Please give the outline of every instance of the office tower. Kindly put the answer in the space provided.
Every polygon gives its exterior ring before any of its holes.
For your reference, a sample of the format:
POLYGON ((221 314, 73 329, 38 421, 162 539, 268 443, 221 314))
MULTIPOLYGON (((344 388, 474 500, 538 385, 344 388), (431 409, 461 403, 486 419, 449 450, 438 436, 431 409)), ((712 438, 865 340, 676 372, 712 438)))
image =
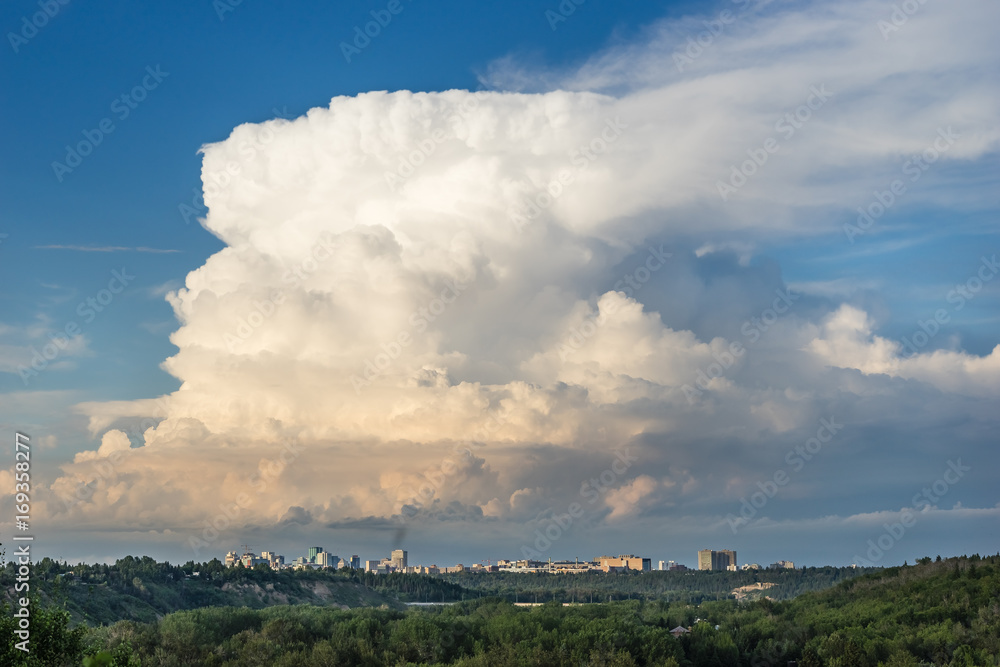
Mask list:
POLYGON ((700 550, 698 553, 698 570, 728 570, 731 568, 735 569, 737 564, 736 552, 732 550, 723 550, 719 551, 709 550, 700 550))
POLYGON ((407 551, 399 549, 391 551, 391 566, 398 572, 404 571, 407 566, 407 551))

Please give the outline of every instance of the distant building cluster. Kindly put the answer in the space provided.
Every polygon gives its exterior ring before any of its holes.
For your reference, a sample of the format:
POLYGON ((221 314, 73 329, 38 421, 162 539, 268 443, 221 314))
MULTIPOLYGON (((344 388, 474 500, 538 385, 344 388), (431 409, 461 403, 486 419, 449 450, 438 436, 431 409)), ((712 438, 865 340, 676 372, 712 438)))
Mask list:
MULTIPOLYGON (((699 550, 698 555, 698 570, 718 570, 735 571, 739 569, 744 571, 765 569, 758 563, 747 563, 738 568, 736 552, 732 550, 699 550)), ((780 560, 767 566, 767 570, 794 569, 794 562, 785 560, 780 560)))
POLYGON ((242 556, 235 551, 228 552, 225 558, 225 566, 232 567, 241 562, 244 567, 251 568, 259 564, 264 563, 268 564, 273 569, 281 569, 285 567, 284 557, 273 552, 267 551, 263 551, 258 555, 245 550, 242 556))
POLYGON ((665 561, 661 559, 658 563, 658 571, 687 571, 689 568, 672 560, 665 561))
MULTIPOLYGON (((228 568, 240 564, 248 569, 263 563, 276 570, 287 568, 304 569, 354 569, 376 574, 401 573, 426 574, 442 574, 464 572, 522 572, 526 573, 645 572, 653 570, 651 559, 633 554, 597 557, 592 560, 512 560, 489 560, 467 566, 460 563, 454 566, 422 565, 409 565, 407 550, 394 549, 387 558, 362 561, 358 555, 342 558, 327 551, 322 547, 309 547, 306 554, 286 565, 284 557, 273 552, 263 551, 258 555, 250 551, 246 544, 243 553, 229 551, 224 562, 228 568)), ((713 571, 759 570, 764 569, 757 563, 748 563, 738 569, 736 552, 732 550, 699 550, 698 555, 698 570, 713 571)), ((689 567, 671 560, 660 560, 656 569, 660 571, 688 571, 689 567)), ((782 560, 770 565, 766 569, 794 569, 794 563, 782 560)))
POLYGON ((651 571, 651 559, 630 554, 614 556, 600 556, 591 561, 582 561, 578 559, 571 561, 542 561, 526 559, 522 560, 498 560, 496 566, 497 570, 507 572, 574 573, 595 572, 651 571))
MULTIPOLYGON (((794 569, 794 563, 791 561, 781 560, 767 566, 767 570, 794 569)), ((741 566, 742 570, 759 570, 766 569, 756 563, 748 563, 741 566)))
POLYGON ((249 551, 249 547, 245 546, 243 555, 233 551, 228 552, 225 559, 225 566, 233 567, 240 563, 247 568, 252 568, 259 564, 267 564, 272 569, 276 570, 288 568, 305 569, 305 568, 320 569, 326 568, 339 569, 343 568, 360 569, 360 558, 357 554, 345 559, 328 552, 322 547, 308 547, 308 555, 297 558, 290 564, 286 564, 284 556, 268 551, 263 551, 258 555, 249 551))

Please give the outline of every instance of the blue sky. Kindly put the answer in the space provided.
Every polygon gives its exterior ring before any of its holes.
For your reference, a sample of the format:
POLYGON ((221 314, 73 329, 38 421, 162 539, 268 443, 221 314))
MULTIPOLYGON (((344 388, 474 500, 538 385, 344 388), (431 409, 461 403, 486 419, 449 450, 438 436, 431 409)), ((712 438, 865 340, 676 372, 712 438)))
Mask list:
MULTIPOLYGON (((128 309, 112 309, 87 331, 100 355, 79 361, 86 372, 73 378, 54 374, 37 379, 38 389, 86 388, 100 398, 120 398, 122 382, 134 393, 167 392, 177 385, 151 362, 172 353, 166 336, 174 319, 160 287, 179 283, 222 245, 178 209, 191 204, 201 191, 199 146, 224 139, 239 124, 274 118, 274 109, 294 117, 337 96, 375 90, 418 90, 477 89, 478 76, 493 60, 513 54, 553 66, 572 65, 607 43, 641 31, 649 21, 683 10, 685 2, 619 7, 607 2, 584 5, 554 31, 545 16, 546 3, 437 3, 432 7, 404 2, 404 9, 362 53, 346 61, 340 43, 353 41, 353 28, 371 20, 369 13, 384 6, 301 3, 283 10, 244 2, 227 10, 204 1, 141 8, 125 2, 98 8, 70 2, 26 43, 4 48, 0 84, 11 93, 1 111, 8 158, 0 164, 5 212, 4 284, 18 286, 3 292, 5 318, 27 327, 41 314, 60 324, 72 320, 79 299, 105 285, 112 267, 142 268, 130 289, 128 309), (106 117, 116 128, 80 166, 58 180, 51 163, 66 161, 66 145, 77 144, 106 117), (110 105, 141 83, 149 65, 169 74, 124 120, 110 105), (38 249, 47 245, 162 249, 171 253, 102 252, 38 249), (114 370, 106 369, 111 356, 122 359, 114 370)), ((40 11, 36 2, 17 2, 4 5, 0 19, 7 32, 22 33, 22 18, 40 11)), ((18 377, 2 375, 5 390, 24 386, 18 377)))
POLYGON ((654 557, 692 561, 693 548, 734 546, 756 560, 849 563, 875 528, 958 455, 978 461, 976 472, 887 559, 990 549, 997 522, 991 403, 996 400, 1000 279, 955 298, 998 249, 997 49, 981 32, 996 9, 971 0, 944 9, 927 6, 886 33, 892 3, 839 2, 826 15, 819 3, 617 3, 588 0, 555 24, 558 2, 400 4, 397 14, 348 62, 342 45, 390 3, 265 5, 186 2, 162 6, 65 4, 35 32, 22 26, 41 10, 38 2, 10 2, 0 9, 3 159, 0 163, 0 423, 38 438, 39 531, 50 530, 52 555, 96 560, 138 551, 181 561, 192 556, 191 537, 218 513, 182 481, 182 459, 205 474, 196 483, 233 496, 279 439, 309 443, 313 469, 341 482, 332 488, 293 465, 200 556, 218 555, 249 537, 290 553, 316 535, 354 552, 389 544, 410 485, 474 430, 482 405, 540 411, 496 437, 494 457, 473 458, 411 522, 411 561, 510 557, 557 508, 570 504, 611 443, 647 451, 645 468, 619 480, 555 557, 603 554, 612 538, 654 557), (800 502, 771 503, 737 536, 724 516, 835 410, 852 425, 838 460, 806 467, 788 489, 800 502), (374 359, 447 279, 473 285, 369 391, 348 392, 357 360, 374 359), (734 370, 693 404, 684 400, 685 370, 706 369, 719 345, 748 341, 739 329, 789 287, 801 298, 734 370), (627 125, 587 167, 524 234, 507 236, 505 210, 533 200, 613 116, 627 125), (644 262, 650 245, 672 251, 672 261, 619 306, 624 314, 569 357, 558 350, 564 334, 617 302, 616 281, 644 262), (818 85, 829 85, 833 95, 723 202, 717 189, 818 85), (399 193, 382 191, 384 177, 451 108, 474 105, 399 193), (222 341, 263 297, 277 289, 291 299, 237 350, 222 341), (339 258, 291 286, 280 277, 325 238, 339 258), (906 188, 863 235, 845 231, 895 180, 906 188), (78 324, 79 334, 37 373, 23 371, 54 334, 78 324), (947 316, 913 360, 895 348, 937 312, 947 316), (201 180, 235 158, 242 169, 205 208, 201 180), (958 135, 923 172, 906 168, 949 127, 958 135), (110 479, 87 468, 129 442, 132 448, 110 479), (88 503, 58 510, 58 498, 81 480, 94 485, 88 503), (181 506, 176 523, 163 520, 139 489, 162 489, 161 501, 181 506), (69 171, 67 148, 98 144, 69 171), (142 417, 165 421, 146 439, 136 427, 142 417), (429 97, 364 95, 370 91, 425 91, 429 97), (260 143, 245 163, 237 148, 248 137, 260 143), (448 90, 495 91, 496 97, 436 94, 448 90), (661 524, 678 542, 647 537, 661 524), (133 276, 118 294, 113 271, 133 276), (87 302, 109 298, 91 320, 87 302), (807 549, 801 536, 830 534, 807 549), (733 466, 711 469, 724 451, 733 466), (829 552, 846 539, 855 553, 829 552), (900 475, 872 479, 892 464, 900 475))

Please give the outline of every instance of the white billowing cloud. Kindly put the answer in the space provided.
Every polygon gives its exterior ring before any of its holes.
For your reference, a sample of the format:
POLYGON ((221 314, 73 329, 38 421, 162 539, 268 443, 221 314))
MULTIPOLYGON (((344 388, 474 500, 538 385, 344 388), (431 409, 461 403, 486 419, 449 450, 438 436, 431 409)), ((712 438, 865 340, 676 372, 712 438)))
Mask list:
MULTIPOLYGON (((595 310, 583 301, 579 302, 557 330, 564 334, 554 346, 537 354, 523 366, 531 378, 544 385, 557 381, 586 388, 590 397, 602 403, 612 404, 649 396, 651 387, 676 388, 691 383, 700 369, 716 361, 713 352, 720 355, 729 343, 721 339, 715 339, 708 344, 700 342, 688 331, 677 332, 665 327, 656 313, 644 313, 641 304, 619 292, 608 292, 600 297, 595 310)), ((718 386, 726 385, 725 379, 720 379, 718 386)))
MULTIPOLYGON (((299 118, 237 127, 227 140, 204 147, 205 227, 227 244, 167 297, 181 326, 170 339, 180 350, 162 364, 182 385, 162 400, 81 405, 96 435, 123 418, 156 417, 143 427, 145 446, 130 450, 124 432, 107 431, 97 452, 81 452, 52 487, 61 498, 84 495, 88 502, 52 504, 50 515, 76 525, 162 526, 203 538, 211 525, 338 524, 398 515, 406 505, 443 520, 524 520, 579 496, 581 482, 608 466, 615 447, 639 442, 645 462, 603 495, 610 521, 664 507, 670 492, 711 495, 730 478, 691 458, 698 450, 720 467, 741 465, 730 443, 746 439, 770 448, 769 439, 812 428, 830 392, 865 393, 822 365, 925 380, 947 391, 990 392, 1000 352, 983 359, 957 352, 936 352, 901 360, 897 346, 874 335, 865 313, 846 306, 814 325, 804 309, 785 317, 793 360, 762 369, 739 356, 694 399, 685 390, 735 342, 665 325, 673 314, 648 307, 655 290, 682 290, 685 308, 743 313, 746 303, 703 303, 704 285, 693 281, 653 285, 658 267, 645 243, 670 238, 699 249, 693 262, 735 248, 746 254, 769 237, 812 233, 897 168, 900 156, 926 148, 941 127, 954 126, 962 135, 941 160, 971 163, 997 147, 1000 92, 994 84, 996 3, 961 1, 947 5, 930 3, 887 43, 876 28, 884 3, 864 2, 786 7, 744 16, 682 73, 672 58, 696 24, 668 22, 644 45, 610 51, 565 80, 568 87, 601 92, 489 93, 372 93, 340 98, 299 118), (773 134, 782 147, 724 204, 717 183, 773 134), (811 99, 816 109, 792 135, 776 134, 775 122, 811 99), (234 518, 218 519, 219 504, 236 502, 248 498, 234 518), (683 490, 665 482, 672 466, 684 471, 683 490), (250 157, 242 147, 266 133, 270 140, 250 157), (703 241, 721 235, 752 240, 703 241), (645 288, 617 280, 624 274, 645 288)), ((911 200, 936 196, 929 186, 911 200)))
POLYGON ((981 396, 1000 394, 1000 344, 989 355, 982 357, 954 350, 921 351, 933 337, 926 332, 935 334, 941 325, 929 317, 927 329, 918 329, 902 343, 886 339, 873 334, 872 324, 866 313, 847 305, 843 305, 823 321, 821 335, 809 342, 808 349, 833 366, 857 369, 866 374, 882 374, 927 382, 945 391, 981 396))
POLYGON ((611 490, 605 495, 604 500, 611 511, 607 518, 610 522, 637 514, 643 507, 644 503, 657 489, 659 485, 656 479, 648 475, 640 475, 630 482, 619 488, 611 490))
POLYGON ((131 443, 126 433, 118 430, 109 430, 103 435, 100 447, 97 451, 86 451, 80 452, 75 456, 74 462, 80 462, 110 457, 113 453, 131 449, 131 443))
POLYGON ((16 482, 15 471, 5 469, 0 471, 0 489, 5 490, 1 493, 5 495, 13 495, 16 493, 15 486, 16 482))

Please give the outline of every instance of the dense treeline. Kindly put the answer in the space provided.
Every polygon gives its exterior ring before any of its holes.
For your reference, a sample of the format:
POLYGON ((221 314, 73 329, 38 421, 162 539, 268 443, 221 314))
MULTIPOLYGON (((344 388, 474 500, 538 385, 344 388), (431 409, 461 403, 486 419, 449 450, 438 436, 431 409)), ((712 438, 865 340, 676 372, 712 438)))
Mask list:
POLYGON ((801 667, 968 667, 1000 666, 1000 555, 986 558, 966 557, 872 572, 821 592, 807 593, 790 601, 709 601, 696 605, 680 602, 639 600, 569 606, 553 603, 525 608, 492 596, 445 606, 405 611, 385 608, 344 610, 305 605, 264 608, 214 608, 177 612, 151 624, 127 621, 88 630, 68 630, 66 624, 50 623, 52 640, 64 651, 45 665, 78 664, 83 655, 107 651, 107 665, 147 666, 204 665, 235 667, 245 665, 411 665, 440 664, 474 666, 650 665, 680 667, 783 667, 792 659, 801 667), (679 625, 692 629, 677 638, 669 630, 679 625))
MULTIPOLYGON (((349 570, 289 570, 273 571, 265 564, 250 570, 241 566, 228 568, 216 559, 207 563, 190 562, 179 566, 145 557, 127 556, 114 564, 70 565, 45 558, 33 566, 31 576, 33 588, 40 593, 42 601, 50 605, 53 600, 70 613, 71 621, 92 624, 109 624, 119 620, 153 621, 169 612, 213 606, 243 606, 258 608, 279 604, 308 604, 356 607, 385 605, 396 607, 407 601, 454 601, 479 595, 465 590, 455 583, 429 576, 408 574, 376 575, 349 570)), ((15 564, 9 563, 0 572, 0 590, 5 591, 5 599, 10 600, 15 574, 15 564)))
POLYGON ((789 599, 806 592, 822 590, 875 569, 822 567, 782 570, 687 572, 664 571, 613 573, 550 574, 546 573, 531 574, 502 572, 485 574, 468 572, 440 575, 447 580, 459 584, 464 588, 513 601, 542 602, 553 600, 563 602, 593 602, 640 599, 694 602, 731 598, 734 589, 759 583, 775 583, 761 593, 775 600, 789 599))
MULTIPOLYGON (((215 606, 243 606, 261 608, 277 604, 345 605, 349 607, 390 605, 406 602, 449 602, 494 595, 515 602, 600 602, 635 599, 693 602, 730 598, 733 588, 763 582, 775 582, 776 586, 758 592, 774 599, 786 599, 807 591, 827 588, 863 571, 851 568, 811 568, 800 570, 734 572, 697 572, 593 573, 569 575, 497 573, 465 573, 432 576, 394 573, 385 576, 351 570, 272 570, 265 564, 249 570, 240 566, 227 568, 217 559, 204 563, 188 562, 179 566, 149 558, 128 556, 112 564, 65 564, 45 558, 33 566, 32 580, 41 591, 43 600, 58 599, 74 621, 93 625, 125 620, 152 621, 169 612, 215 606)), ((0 590, 9 590, 14 580, 14 564, 9 564, 0 570, 0 590)))

